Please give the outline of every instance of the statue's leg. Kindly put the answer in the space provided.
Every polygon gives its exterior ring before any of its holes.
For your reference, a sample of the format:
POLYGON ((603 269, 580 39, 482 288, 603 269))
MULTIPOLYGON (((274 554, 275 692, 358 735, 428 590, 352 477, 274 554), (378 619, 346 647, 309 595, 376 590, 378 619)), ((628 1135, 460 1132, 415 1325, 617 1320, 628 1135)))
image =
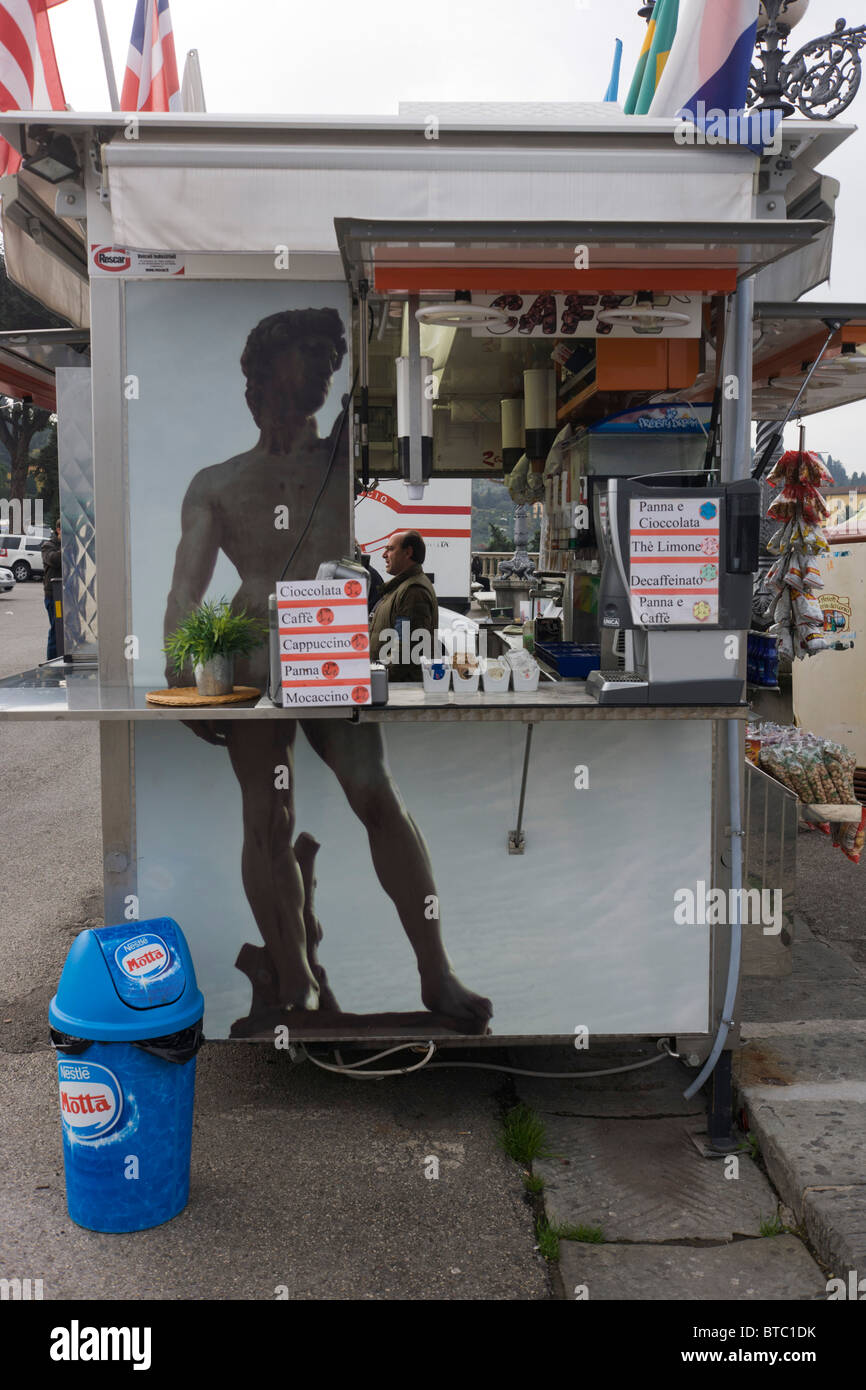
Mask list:
POLYGON ((354 724, 342 720, 300 721, 308 742, 339 779, 350 806, 367 830, 373 864, 381 886, 391 898, 416 957, 421 981, 422 1000, 428 1009, 449 1016, 472 1033, 483 1031, 492 1014, 491 1001, 468 990, 457 978, 444 947, 439 918, 439 902, 429 856, 422 835, 406 809, 388 768, 380 724, 372 723, 354 724))
POLYGON ((278 1003, 287 1008, 314 1009, 318 1006, 318 987, 307 957, 303 880, 292 843, 295 822, 293 747, 296 731, 296 720, 231 721, 227 743, 231 764, 241 788, 243 809, 242 875, 246 896, 278 976, 278 1003))

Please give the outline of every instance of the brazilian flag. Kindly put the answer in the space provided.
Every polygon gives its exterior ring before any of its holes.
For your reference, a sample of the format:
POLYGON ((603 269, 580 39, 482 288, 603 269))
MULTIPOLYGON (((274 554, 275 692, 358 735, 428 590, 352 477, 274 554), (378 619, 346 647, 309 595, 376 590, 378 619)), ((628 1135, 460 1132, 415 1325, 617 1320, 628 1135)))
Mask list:
POLYGON ((624 108, 625 114, 647 114, 654 94, 671 49, 677 25, 679 0, 656 0, 654 12, 647 26, 647 30, 624 108))

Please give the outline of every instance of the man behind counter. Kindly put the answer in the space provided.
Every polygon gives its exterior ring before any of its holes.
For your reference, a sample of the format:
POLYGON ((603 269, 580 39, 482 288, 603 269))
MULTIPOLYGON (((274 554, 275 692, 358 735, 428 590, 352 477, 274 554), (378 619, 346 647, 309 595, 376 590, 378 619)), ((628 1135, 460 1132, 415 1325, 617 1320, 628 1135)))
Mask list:
POLYGON ((381 661, 387 668, 390 681, 417 681, 422 678, 418 655, 433 655, 434 637, 438 623, 438 605, 434 588, 422 569, 427 547, 418 531, 410 530, 392 535, 383 552, 386 569, 391 578, 385 585, 370 618, 370 652, 372 661, 381 661), (424 645, 417 639, 422 632, 428 634, 424 645), (414 648, 415 660, 410 659, 414 648))

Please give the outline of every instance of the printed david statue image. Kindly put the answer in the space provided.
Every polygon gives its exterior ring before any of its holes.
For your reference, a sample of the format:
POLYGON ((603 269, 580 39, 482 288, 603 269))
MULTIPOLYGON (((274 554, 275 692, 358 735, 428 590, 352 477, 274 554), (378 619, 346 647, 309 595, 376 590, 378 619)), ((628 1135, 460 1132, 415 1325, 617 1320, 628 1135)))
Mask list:
MULTIPOLYGON (((467 1034, 485 1033, 493 1011, 490 1000, 468 989, 456 975, 443 943, 441 922, 424 909, 438 894, 424 837, 403 802, 387 764, 382 725, 334 718, 296 718, 288 713, 279 719, 190 720, 188 727, 198 737, 225 750, 241 792, 243 827, 241 870, 245 894, 265 947, 243 970, 256 980, 250 1023, 280 1022, 281 1013, 340 1012, 317 955, 322 930, 312 909, 313 859, 319 847, 310 835, 296 835, 294 748, 298 730, 334 776, 366 832, 376 877, 392 903, 417 961, 422 1002, 445 1026, 467 1034)), ((288 309, 262 318, 249 333, 240 358, 247 405, 259 435, 246 451, 197 471, 181 504, 181 533, 164 614, 165 640, 204 599, 221 551, 231 561, 241 581, 230 607, 264 623, 276 580, 312 580, 322 562, 352 553, 349 451, 345 431, 347 396, 327 438, 320 437, 316 421, 347 353, 344 323, 336 307, 288 309), (288 529, 274 525, 276 507, 289 519, 288 529)), ((268 680, 268 647, 262 645, 236 662, 235 682, 264 691, 268 680)), ((420 590, 435 623, 436 609, 411 543, 400 548, 398 583, 420 590)), ((165 669, 168 685, 178 682, 176 671, 165 669)))

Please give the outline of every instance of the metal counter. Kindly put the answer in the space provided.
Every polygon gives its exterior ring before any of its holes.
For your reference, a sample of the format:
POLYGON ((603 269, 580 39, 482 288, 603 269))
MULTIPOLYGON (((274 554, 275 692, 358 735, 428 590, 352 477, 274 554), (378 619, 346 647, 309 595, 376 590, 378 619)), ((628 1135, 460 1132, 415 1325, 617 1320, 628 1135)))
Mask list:
POLYGON ((350 711, 332 707, 288 711, 273 705, 267 697, 241 705, 175 708, 147 705, 147 686, 118 685, 101 680, 97 669, 49 663, 0 681, 0 720, 34 720, 161 721, 276 719, 356 719, 362 722, 405 721, 602 720, 747 719, 748 706, 680 705, 599 706, 586 692, 584 681, 544 682, 536 692, 523 692, 429 695, 419 683, 392 684, 387 705, 350 711))

